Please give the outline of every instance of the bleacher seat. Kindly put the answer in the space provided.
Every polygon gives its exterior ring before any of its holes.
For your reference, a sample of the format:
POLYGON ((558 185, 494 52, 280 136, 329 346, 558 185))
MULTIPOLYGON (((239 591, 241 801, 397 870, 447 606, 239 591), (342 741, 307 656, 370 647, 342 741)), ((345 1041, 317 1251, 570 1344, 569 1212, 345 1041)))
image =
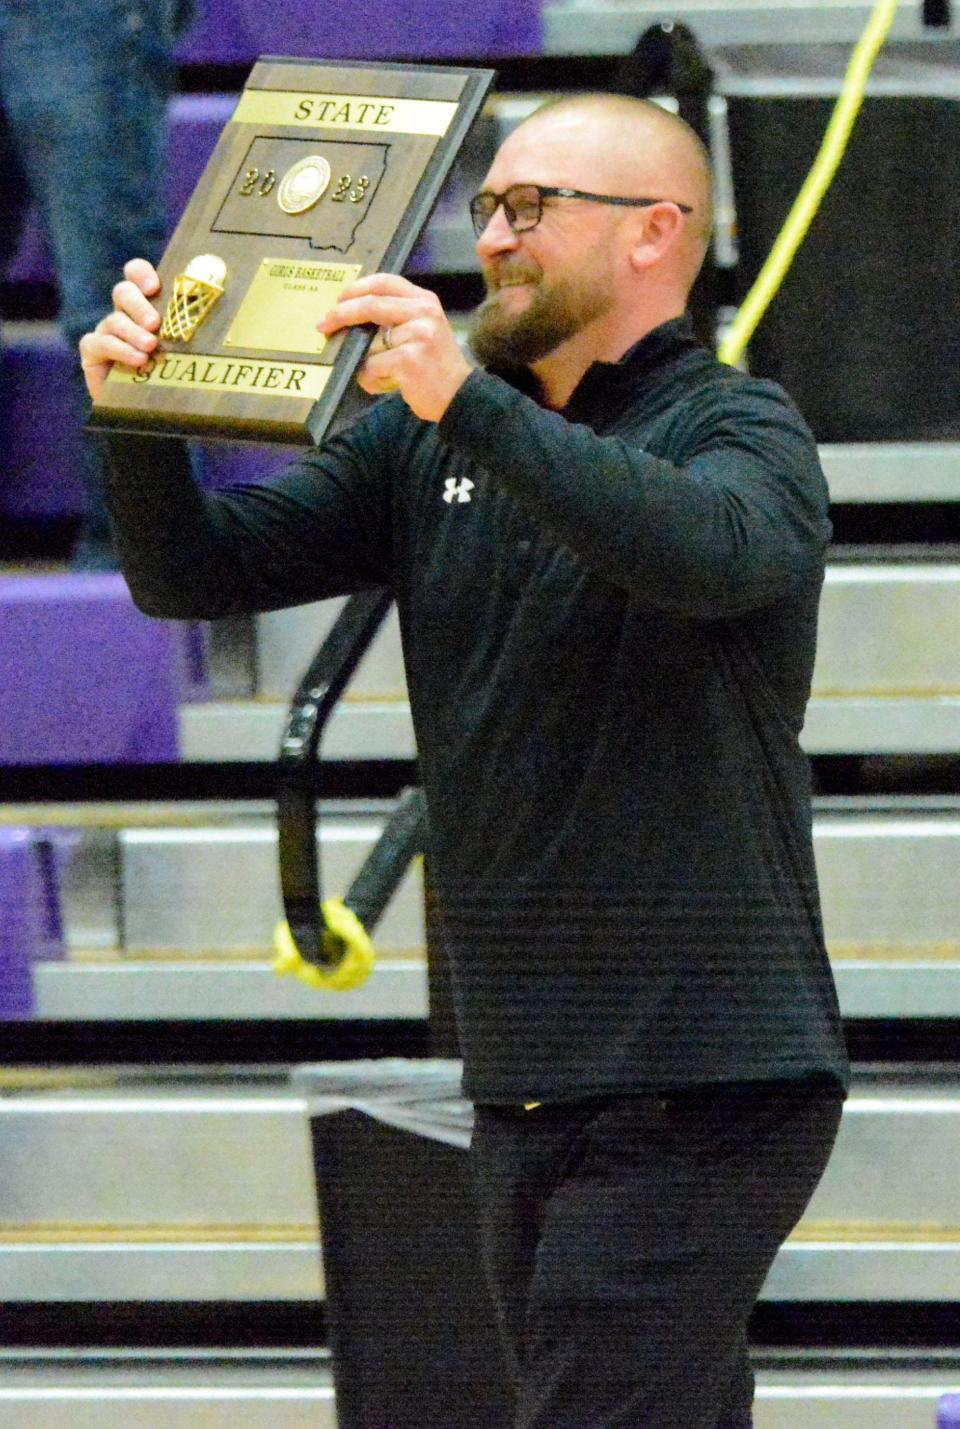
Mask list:
POLYGON ((490 58, 538 54, 542 51, 541 0, 489 0, 485 5, 451 5, 445 0, 410 0, 402 7, 386 7, 376 0, 358 0, 347 12, 327 0, 282 0, 265 7, 256 0, 207 0, 178 47, 178 59, 185 64, 247 64, 262 54, 328 58, 386 60, 401 58, 457 60, 468 56, 490 58))
MULTIPOLYGON (((0 406, 0 450, 4 455, 5 478, 0 488, 0 515, 16 520, 80 517, 85 507, 85 493, 81 470, 81 444, 84 438, 73 421, 63 396, 75 356, 54 324, 18 324, 0 355, 4 399, 0 406)), ((197 465, 205 484, 214 487, 260 480, 288 462, 297 449, 238 442, 206 443, 197 465)))
POLYGON ((0 827, 0 1015, 4 1020, 28 1017, 34 1014, 33 964, 61 958, 64 950, 52 850, 45 851, 37 830, 21 827, 0 827))
POLYGON ((86 504, 81 473, 81 437, 64 394, 68 389, 75 356, 54 324, 19 324, 0 352, 3 400, 0 404, 0 444, 5 475, 0 492, 0 512, 4 517, 26 519, 79 516, 86 504))
POLYGON ((191 626, 151 620, 136 610, 121 575, 32 575, 0 577, 0 664, 3 670, 4 716, 0 730, 0 762, 15 765, 102 763, 160 763, 178 758, 177 709, 187 691, 201 692, 205 680, 203 636, 191 626))

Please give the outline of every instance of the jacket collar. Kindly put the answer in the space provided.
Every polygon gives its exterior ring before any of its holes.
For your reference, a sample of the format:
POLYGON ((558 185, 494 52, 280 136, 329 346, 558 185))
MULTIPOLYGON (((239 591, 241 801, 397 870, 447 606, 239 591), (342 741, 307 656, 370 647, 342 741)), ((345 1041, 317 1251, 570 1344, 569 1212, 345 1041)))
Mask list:
MULTIPOLYGON (((694 351, 704 351, 694 335, 692 318, 685 314, 661 325, 644 336, 615 362, 594 362, 584 374, 563 411, 568 416, 593 416, 617 405, 620 393, 634 394, 645 373, 657 369, 694 351)), ((529 368, 490 370, 525 394, 539 400, 542 394, 539 381, 529 368)))
POLYGON ((644 336, 615 362, 596 362, 585 372, 566 407, 566 414, 594 415, 616 405, 621 394, 635 395, 646 374, 674 363, 693 352, 703 352, 702 347, 694 335, 692 318, 686 314, 660 325, 644 336))

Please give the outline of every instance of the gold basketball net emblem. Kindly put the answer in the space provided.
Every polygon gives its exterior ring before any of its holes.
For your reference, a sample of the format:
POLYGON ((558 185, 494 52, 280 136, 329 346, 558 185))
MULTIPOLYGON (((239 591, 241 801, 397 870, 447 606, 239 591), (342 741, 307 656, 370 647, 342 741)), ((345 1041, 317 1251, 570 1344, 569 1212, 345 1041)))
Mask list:
POLYGON ((218 256, 207 254, 192 259, 183 273, 175 277, 172 294, 168 303, 160 332, 162 338, 188 343, 223 293, 227 274, 226 264, 218 256))

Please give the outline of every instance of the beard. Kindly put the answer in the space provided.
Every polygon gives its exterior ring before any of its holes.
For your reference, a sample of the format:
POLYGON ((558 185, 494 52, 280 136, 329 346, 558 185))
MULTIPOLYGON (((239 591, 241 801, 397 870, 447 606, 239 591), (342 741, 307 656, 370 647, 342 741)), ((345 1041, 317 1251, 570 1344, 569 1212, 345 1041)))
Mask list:
POLYGON ((488 296, 472 316, 468 338, 471 350, 483 367, 496 368, 526 367, 544 358, 610 308, 612 301, 609 285, 599 282, 596 274, 559 275, 550 280, 545 279, 540 268, 525 259, 513 264, 504 263, 485 275, 488 296), (524 311, 512 313, 505 309, 498 296, 502 287, 528 281, 534 291, 524 311))

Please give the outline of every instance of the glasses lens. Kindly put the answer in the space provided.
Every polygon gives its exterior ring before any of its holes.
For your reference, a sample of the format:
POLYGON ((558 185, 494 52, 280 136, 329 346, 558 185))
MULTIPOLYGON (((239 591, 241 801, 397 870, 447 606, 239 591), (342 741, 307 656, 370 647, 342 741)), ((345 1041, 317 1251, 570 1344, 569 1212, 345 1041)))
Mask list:
POLYGON ((501 197, 490 191, 483 191, 474 196, 469 206, 472 221, 477 237, 482 234, 502 202, 507 220, 513 232, 521 232, 536 227, 541 217, 541 200, 538 188, 532 185, 519 185, 509 188, 501 197))
POLYGON ((472 221, 477 237, 481 235, 495 213, 498 203, 496 196, 490 190, 476 194, 470 202, 469 207, 472 221))
POLYGON ((536 186, 528 185, 517 185, 507 190, 504 196, 504 206, 511 226, 516 233, 533 228, 539 223, 541 216, 541 204, 540 193, 536 186))

